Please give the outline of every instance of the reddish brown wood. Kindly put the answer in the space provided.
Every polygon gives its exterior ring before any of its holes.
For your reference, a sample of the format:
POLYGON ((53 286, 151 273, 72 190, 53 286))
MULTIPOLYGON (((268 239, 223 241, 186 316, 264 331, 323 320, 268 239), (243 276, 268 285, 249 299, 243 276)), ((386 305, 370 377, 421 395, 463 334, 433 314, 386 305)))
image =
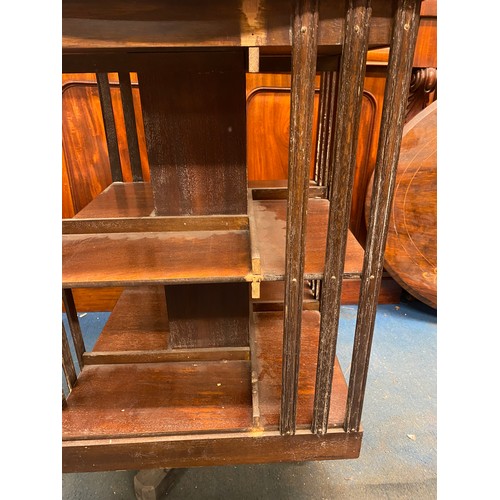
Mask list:
POLYGON ((116 304, 113 312, 104 326, 101 334, 94 345, 93 352, 120 351, 155 351, 168 349, 169 345, 168 322, 164 290, 162 286, 152 286, 140 287, 136 286, 125 289, 116 304))
MULTIPOLYGON (((385 253, 385 268, 398 283, 412 295, 433 308, 437 308, 437 100, 408 123, 404 128, 396 178, 396 184, 385 253)), ((369 189, 366 204, 367 215, 371 204, 371 193, 369 189)))
POLYGON ((154 209, 152 194, 151 183, 136 182, 132 183, 127 183, 112 183, 75 216, 75 218, 82 218, 145 217, 150 215, 154 209))
POLYGON ((249 288, 248 283, 210 283, 197 285, 173 285, 165 287, 170 335, 170 348, 214 347, 239 347, 248 346, 249 288))
MULTIPOLYGON (((114 0, 106 2, 105 6, 97 0, 65 0, 62 5, 62 42, 63 54, 78 50, 83 51, 91 49, 186 47, 263 46, 277 47, 290 46, 290 0, 260 0, 256 3, 229 2, 222 0, 213 1, 209 4, 193 2, 179 4, 173 0, 149 0, 145 2, 114 0), (214 19, 218 22, 206 22, 214 19)), ((342 43, 343 3, 321 0, 319 34, 319 45, 338 45, 342 43)), ((390 39, 390 16, 392 4, 384 0, 373 1, 376 14, 370 34, 370 44, 387 45, 390 39)))
MULTIPOLYGON (((285 273, 285 250, 286 216, 287 208, 284 200, 262 200, 253 202, 256 224, 258 245, 260 249, 262 272, 266 280, 284 279, 285 273)), ((307 227, 312 229, 306 231, 305 246, 305 270, 304 279, 310 279, 321 278, 324 270, 326 239, 329 204, 328 200, 316 199, 309 199, 307 207, 307 227)), ((347 245, 350 251, 346 254, 344 273, 351 276, 360 275, 362 269, 363 255, 363 249, 349 232, 347 245)))
POLYGON ((126 134, 132 174, 132 180, 135 182, 143 180, 141 161, 135 114, 131 80, 129 72, 121 72, 119 75, 120 95, 121 95, 126 134))
MULTIPOLYGON (((279 423, 281 380, 283 314, 279 312, 261 312, 254 315, 259 392, 260 414, 260 422, 262 427, 267 430, 277 430, 279 423)), ((298 380, 299 394, 297 405, 296 428, 300 429, 311 428, 318 345, 319 312, 306 310, 302 314, 301 354, 298 380)), ((336 360, 336 368, 332 388, 330 403, 329 427, 342 426, 344 419, 347 388, 340 366, 336 360)))
POLYGON ((227 52, 191 52, 183 54, 171 53, 144 55, 138 75, 156 215, 188 215, 243 214, 247 213, 246 182, 245 65, 244 51, 227 52))
POLYGON ((249 236, 247 231, 193 231, 195 232, 98 234, 92 235, 63 235, 63 287, 116 286, 178 282, 243 281, 250 272, 249 236), (131 261, 137 265, 131 266, 131 261))
POLYGON ((79 439, 133 437, 194 432, 245 430, 252 427, 251 404, 250 361, 229 361, 225 362, 194 362, 99 365, 85 367, 79 376, 77 384, 67 399, 67 408, 63 411, 62 434, 64 441, 79 439))
POLYGON ((345 433, 339 429, 321 437, 315 436, 308 431, 299 430, 293 439, 285 439, 277 432, 256 432, 213 435, 176 437, 161 436, 153 438, 141 437, 126 439, 85 440, 63 443, 62 459, 64 472, 79 472, 134 469, 149 467, 186 467, 245 464, 256 464, 278 462, 299 462, 309 460, 353 459, 359 457, 361 445, 362 432, 345 433))
POLYGON ((123 290, 121 287, 107 287, 105 288, 81 288, 73 289, 73 294, 76 308, 80 313, 93 312, 105 312, 112 311, 123 290))

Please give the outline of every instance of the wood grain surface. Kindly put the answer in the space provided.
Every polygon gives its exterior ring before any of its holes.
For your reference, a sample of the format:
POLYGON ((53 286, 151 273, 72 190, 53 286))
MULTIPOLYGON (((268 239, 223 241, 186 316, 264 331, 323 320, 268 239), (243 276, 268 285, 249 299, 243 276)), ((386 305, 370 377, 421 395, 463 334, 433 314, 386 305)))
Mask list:
MULTIPOLYGON (((188 1, 180 3, 173 0, 149 0, 140 2, 136 0, 114 0, 103 3, 96 0, 64 0, 62 4, 62 44, 63 52, 88 49, 185 47, 260 46, 291 46, 290 25, 291 9, 289 0, 261 0, 250 2, 242 0, 230 2, 220 0, 204 3, 188 1)), ((343 14, 343 3, 322 0, 320 6, 319 45, 339 45, 342 40, 343 14)), ((374 17, 373 26, 370 32, 370 43, 377 45, 387 45, 391 30, 390 16, 392 5, 385 0, 373 0, 374 17)))
POLYGON ((245 52, 240 51, 142 54, 138 74, 155 210, 156 215, 188 215, 245 214, 247 209, 246 138, 245 105, 245 52))
POLYGON ((250 361, 231 361, 229 362, 197 362, 128 364, 87 366, 83 369, 74 388, 67 400, 67 406, 63 413, 62 429, 63 440, 120 437, 134 437, 173 433, 240 430, 251 429, 251 407, 250 361))
MULTIPOLYGON (((385 268, 402 287, 415 297, 433 308, 437 308, 437 101, 433 102, 405 126, 398 166, 394 198, 385 254, 385 268)), ((367 213, 371 203, 371 189, 369 189, 366 201, 367 213)))
POLYGON ((192 232, 96 234, 90 235, 63 235, 62 267, 63 287, 120 286, 147 284, 157 284, 173 282, 196 283, 218 281, 245 281, 245 276, 251 272, 248 231, 194 231, 192 232))
MULTIPOLYGON (((257 350, 257 358, 261 420, 261 425, 267 430, 277 429, 279 420, 281 385, 281 369, 283 333, 283 312, 261 312, 254 314, 255 334, 257 350)), ((305 310, 302 314, 301 349, 298 386, 297 414, 296 421, 297 429, 311 427, 312 418, 318 347, 318 333, 320 317, 319 312, 305 310)), ((347 387, 340 366, 336 360, 330 403, 329 422, 329 428, 343 425, 347 392, 347 387)))
MULTIPOLYGON (((257 233, 261 255, 261 266, 265 278, 270 280, 283 279, 285 272, 285 242, 286 220, 286 200, 260 200, 254 202, 254 213, 256 221, 257 233)), ((306 241, 305 246, 305 279, 321 278, 324 268, 329 200, 315 199, 309 199, 307 217, 306 241)), ((363 249, 349 232, 348 237, 348 250, 345 263, 344 273, 352 275, 360 274, 362 269, 363 255, 363 249)))

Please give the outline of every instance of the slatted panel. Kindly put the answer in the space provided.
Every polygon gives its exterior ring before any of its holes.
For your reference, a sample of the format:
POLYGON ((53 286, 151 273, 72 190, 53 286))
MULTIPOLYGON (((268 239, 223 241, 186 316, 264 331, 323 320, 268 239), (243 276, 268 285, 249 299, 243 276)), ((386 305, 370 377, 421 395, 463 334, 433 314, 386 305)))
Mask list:
POLYGON ((62 365, 68 387, 70 391, 71 391, 75 384, 77 379, 76 371, 74 365, 65 329, 63 323, 62 328, 62 365))
POLYGON ((111 97, 109 82, 107 73, 96 73, 98 89, 102 112, 109 158, 113 182, 122 182, 123 178, 117 138, 116 128, 113 111, 111 97))
POLYGON ((85 352, 85 348, 76 308, 73 296, 71 289, 63 289, 62 293, 63 295, 63 301, 74 345, 78 363, 81 370, 83 366, 83 353, 85 352))
POLYGON ((411 68, 418 30, 420 0, 399 0, 396 8, 385 92, 381 126, 366 247, 351 367, 345 427, 348 432, 359 431, 376 313, 377 298, 379 293, 384 261, 384 254, 387 232, 405 116, 411 73, 411 68))
POLYGON ((312 136, 314 93, 314 82, 316 74, 317 31, 318 17, 318 0, 296 0, 294 8, 292 43, 292 73, 290 127, 289 170, 288 174, 289 188, 287 211, 285 298, 284 315, 284 328, 282 385, 280 425, 280 433, 284 435, 294 434, 296 425, 297 391, 299 367, 305 248, 306 213, 307 209, 310 159, 312 142, 312 136))
POLYGON ((139 145, 135 115, 132 92, 132 87, 129 72, 119 72, 119 84, 125 123, 126 133, 132 176, 134 182, 143 181, 142 169, 141 164, 139 145))
POLYGON ((349 215, 351 203, 359 123, 361 110, 369 25, 371 13, 370 0, 350 0, 346 11, 346 27, 341 66, 337 119, 335 124, 336 132, 334 147, 334 163, 335 173, 333 180, 329 217, 324 276, 321 293, 321 313, 320 336, 312 431, 318 434, 325 434, 328 426, 328 416, 340 311, 342 279, 348 230, 349 215))

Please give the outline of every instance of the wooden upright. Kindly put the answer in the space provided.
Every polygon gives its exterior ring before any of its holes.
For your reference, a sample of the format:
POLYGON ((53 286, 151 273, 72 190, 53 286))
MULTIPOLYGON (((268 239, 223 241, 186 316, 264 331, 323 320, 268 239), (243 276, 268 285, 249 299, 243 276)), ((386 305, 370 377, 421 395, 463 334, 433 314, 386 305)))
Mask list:
POLYGON ((64 472, 181 468, 193 466, 357 458, 362 438, 361 417, 390 210, 419 19, 420 0, 278 0, 190 2, 118 0, 63 0, 63 71, 69 73, 96 72, 109 156, 111 184, 73 219, 63 219, 63 298, 70 331, 63 328, 63 370, 62 455, 64 472), (288 183, 247 183, 245 72, 257 70, 292 72, 288 183), (360 260, 346 253, 362 86, 368 48, 391 47, 366 250, 360 260), (85 346, 73 297, 74 288, 124 288, 95 346, 85 346), (350 375, 345 377, 335 353, 343 278, 360 277, 362 282, 350 375), (133 182, 124 182, 115 128, 116 109, 110 98, 109 73, 118 74, 133 182), (318 72, 322 79, 318 139, 313 144, 314 82, 318 72), (137 138, 139 125, 146 140, 150 182, 145 182, 137 138), (141 110, 133 105, 130 72, 137 74, 141 110), (314 181, 310 181, 310 166, 314 160, 314 181))

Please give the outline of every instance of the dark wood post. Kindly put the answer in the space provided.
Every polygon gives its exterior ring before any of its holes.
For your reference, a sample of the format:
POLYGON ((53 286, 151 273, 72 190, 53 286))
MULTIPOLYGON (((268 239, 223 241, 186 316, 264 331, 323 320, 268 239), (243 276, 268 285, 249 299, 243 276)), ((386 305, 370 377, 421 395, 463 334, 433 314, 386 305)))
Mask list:
POLYGON ((113 182, 122 182, 123 178, 115 123, 112 105, 111 95, 108 77, 108 73, 96 73, 99 96, 100 100, 108 152, 112 178, 113 182))
POLYGON ((132 176, 134 182, 143 181, 141 162, 138 139, 137 130, 133 100, 132 87, 129 72, 119 72, 119 80, 120 92, 124 117, 128 149, 130 161, 132 176))
POLYGON ((63 301, 68 321, 69 326, 73 341, 80 371, 83 367, 83 355, 85 351, 85 347, 74 300, 73 294, 71 289, 63 289, 62 293, 63 301))
POLYGON ((347 402, 345 428, 347 432, 359 430, 372 342, 377 303, 384 263, 384 253, 398 161, 406 110, 411 74, 411 70, 418 31, 420 12, 420 0, 399 0, 395 12, 391 45, 377 158, 374 177, 373 190, 359 301, 347 402))
POLYGON ((358 133, 361 110, 368 41, 368 33, 371 15, 371 0, 348 0, 340 75, 340 83, 335 132, 334 155, 334 166, 335 171, 331 192, 325 265, 320 308, 321 312, 320 335, 313 415, 312 432, 319 434, 325 434, 327 430, 332 382, 339 320, 341 291, 349 220, 356 155, 358 133))
POLYGON ((292 42, 292 69, 288 191, 285 269, 286 273, 285 286, 284 325, 280 430, 281 435, 290 435, 295 433, 296 423, 297 390, 299 366, 303 287, 306 220, 308 196, 309 170, 311 155, 314 96, 314 82, 316 74, 318 10, 318 0, 295 0, 292 42))

